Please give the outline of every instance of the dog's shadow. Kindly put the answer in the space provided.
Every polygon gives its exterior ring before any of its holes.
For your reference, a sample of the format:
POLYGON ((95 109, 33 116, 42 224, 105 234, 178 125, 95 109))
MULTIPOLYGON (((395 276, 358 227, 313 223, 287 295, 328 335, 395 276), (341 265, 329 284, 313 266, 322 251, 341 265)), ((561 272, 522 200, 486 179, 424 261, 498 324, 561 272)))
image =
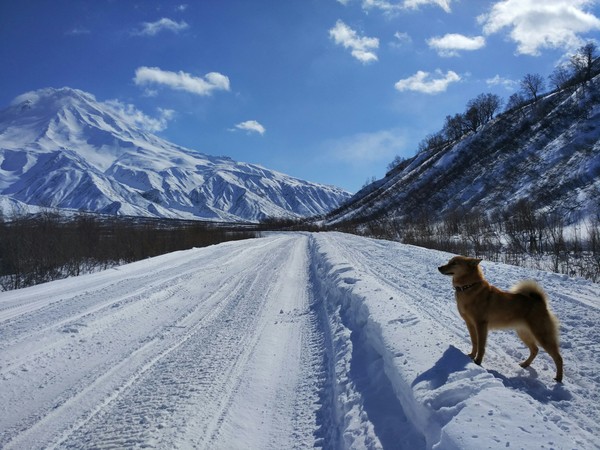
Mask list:
POLYGON ((525 393, 541 403, 545 403, 569 400, 572 400, 572 394, 562 383, 555 383, 553 387, 549 388, 542 382, 538 378, 537 371, 530 367, 525 369, 530 374, 525 376, 520 376, 508 377, 495 370, 488 370, 488 372, 501 381, 507 387, 525 393))
POLYGON ((439 360, 435 364, 432 368, 424 372, 415 378, 412 384, 413 388, 417 384, 424 381, 429 383, 431 388, 436 389, 445 384, 452 373, 463 371, 472 360, 457 348, 451 345, 450 345, 439 360))
MULTIPOLYGON (((549 388, 539 380, 537 372, 531 367, 527 368, 528 375, 511 377, 508 377, 495 370, 491 370, 483 368, 490 374, 501 381, 505 387, 524 393, 530 396, 541 403, 546 403, 558 401, 571 400, 573 396, 563 384, 557 383, 551 388, 549 388)), ((412 383, 413 387, 421 382, 427 382, 432 389, 436 389, 446 384, 450 376, 454 373, 465 371, 468 365, 473 363, 469 357, 456 347, 450 345, 439 360, 435 364, 432 368, 420 374, 412 383)))

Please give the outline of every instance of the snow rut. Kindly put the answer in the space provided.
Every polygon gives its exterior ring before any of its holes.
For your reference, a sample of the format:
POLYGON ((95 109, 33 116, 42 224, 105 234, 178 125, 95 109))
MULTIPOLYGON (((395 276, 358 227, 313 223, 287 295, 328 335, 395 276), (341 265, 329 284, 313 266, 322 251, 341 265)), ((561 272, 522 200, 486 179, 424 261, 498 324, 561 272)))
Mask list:
MULTIPOLYGON (((185 428, 187 415, 182 411, 216 402, 221 403, 231 374, 245 359, 252 348, 248 331, 254 325, 261 306, 260 302, 243 302, 245 289, 251 290, 255 274, 247 272, 237 279, 233 292, 228 289, 219 290, 212 299, 218 306, 208 314, 192 319, 189 315, 182 321, 168 327, 159 339, 165 339, 164 333, 184 330, 184 334, 179 334, 174 344, 149 361, 125 384, 111 401, 61 444, 65 447, 96 446, 100 447, 111 446, 116 448, 137 445, 159 443, 159 434, 163 440, 170 434, 185 428), (182 325, 193 320, 198 320, 190 325, 182 325), (163 431, 168 426, 169 430, 163 431)), ((206 433, 209 417, 199 416, 201 434, 206 433)), ((208 415, 214 413, 214 408, 201 409, 208 415)))
POLYGON ((356 302, 350 288, 358 280, 344 275, 352 270, 350 266, 332 266, 320 253, 319 243, 313 239, 311 244, 313 278, 327 316, 332 373, 331 392, 332 411, 330 418, 330 428, 326 448, 407 449, 425 449, 425 438, 409 419, 386 371, 386 353, 372 344, 379 339, 378 332, 368 320, 368 311, 355 308, 356 302))

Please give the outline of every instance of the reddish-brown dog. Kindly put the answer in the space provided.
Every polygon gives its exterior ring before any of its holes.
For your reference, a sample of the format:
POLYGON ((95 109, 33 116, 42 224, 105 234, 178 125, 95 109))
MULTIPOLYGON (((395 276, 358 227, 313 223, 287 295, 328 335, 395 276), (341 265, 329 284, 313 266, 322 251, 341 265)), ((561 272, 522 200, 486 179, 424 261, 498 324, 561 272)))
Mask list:
POLYGON ((533 281, 524 281, 513 287, 510 292, 503 291, 493 286, 485 280, 479 264, 481 260, 456 255, 448 263, 438 268, 442 274, 452 276, 452 283, 455 289, 458 311, 466 323, 472 342, 472 349, 469 355, 477 364, 481 364, 484 356, 487 337, 489 329, 513 328, 530 350, 530 356, 520 365, 527 368, 538 354, 538 344, 546 350, 556 364, 556 381, 562 382, 563 374, 563 361, 559 351, 558 321, 548 307, 546 295, 540 286, 533 281))

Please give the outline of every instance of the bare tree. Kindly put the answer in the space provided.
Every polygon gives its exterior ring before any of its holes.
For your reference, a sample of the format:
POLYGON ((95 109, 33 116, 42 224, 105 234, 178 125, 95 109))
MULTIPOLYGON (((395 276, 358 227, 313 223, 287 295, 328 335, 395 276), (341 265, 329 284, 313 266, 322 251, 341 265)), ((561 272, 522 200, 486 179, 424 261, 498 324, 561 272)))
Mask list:
POLYGON ((456 114, 453 116, 446 116, 443 132, 447 139, 451 142, 457 141, 465 135, 467 131, 466 123, 465 118, 463 114, 456 114))
POLYGON ((597 45, 591 42, 579 48, 576 54, 571 57, 571 64, 574 70, 576 78, 582 83, 589 81, 593 75, 593 65, 594 61, 597 57, 597 45))
POLYGON ((506 106, 505 111, 517 110, 524 106, 526 102, 526 100, 524 96, 520 93, 513 93, 509 98, 507 103, 506 106))
POLYGON ((481 126, 489 122, 494 116, 494 115, 499 109, 502 103, 500 97, 494 94, 488 93, 479 95, 474 99, 470 100, 467 105, 467 110, 463 117, 465 127, 469 130, 476 131, 481 126))
POLYGON ((396 155, 393 161, 388 164, 387 168, 388 172, 398 167, 406 161, 407 161, 407 158, 397 155, 396 155))
POLYGON ((497 95, 489 93, 484 94, 480 94, 475 100, 475 104, 479 107, 478 108, 482 122, 485 123, 489 122, 500 108, 502 104, 502 99, 497 95))
POLYGON ((572 82, 573 75, 571 70, 567 66, 563 64, 555 68, 552 74, 548 77, 550 82, 555 86, 557 90, 564 89, 569 86, 572 82))
POLYGON ((35 216, 14 217, 11 221, 0 223, 0 290, 16 289, 68 276, 77 275, 92 270, 96 267, 105 268, 115 264, 142 259, 160 254, 192 247, 200 247, 238 238, 256 236, 251 230, 232 233, 224 229, 215 228, 202 224, 171 224, 166 228, 156 221, 150 221, 145 224, 140 224, 123 219, 101 219, 83 215, 70 219, 45 212, 35 216))
POLYGON ((526 74, 523 78, 520 83, 521 89, 525 96, 536 101, 538 100, 538 95, 544 88, 544 80, 542 76, 538 74, 526 74))
POLYGON ((435 133, 429 134, 419 143, 418 152, 420 153, 425 151, 438 149, 446 143, 446 139, 441 131, 435 133))
POLYGON ((464 115, 465 124, 467 129, 470 131, 476 132, 480 125, 482 125, 481 119, 478 108, 472 104, 468 108, 464 115))

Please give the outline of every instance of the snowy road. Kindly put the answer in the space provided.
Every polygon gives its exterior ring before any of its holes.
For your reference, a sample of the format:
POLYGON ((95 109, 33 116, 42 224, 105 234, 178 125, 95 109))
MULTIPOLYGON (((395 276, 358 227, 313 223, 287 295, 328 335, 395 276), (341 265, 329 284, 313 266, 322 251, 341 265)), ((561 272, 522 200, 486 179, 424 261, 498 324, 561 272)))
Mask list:
POLYGON ((311 234, 281 234, 170 254, 95 274, 50 283, 18 291, 0 293, 0 448, 202 448, 206 449, 383 448, 597 448, 600 431, 600 346, 597 329, 600 318, 600 285, 503 265, 483 264, 489 280, 503 288, 522 278, 537 278, 549 292, 553 308, 560 319, 566 382, 561 386, 552 381, 554 366, 543 351, 530 369, 521 369, 517 364, 526 349, 511 332, 492 333, 483 367, 476 366, 461 352, 468 348, 468 335, 456 311, 449 282, 435 270, 448 256, 443 253, 336 233, 311 234))

